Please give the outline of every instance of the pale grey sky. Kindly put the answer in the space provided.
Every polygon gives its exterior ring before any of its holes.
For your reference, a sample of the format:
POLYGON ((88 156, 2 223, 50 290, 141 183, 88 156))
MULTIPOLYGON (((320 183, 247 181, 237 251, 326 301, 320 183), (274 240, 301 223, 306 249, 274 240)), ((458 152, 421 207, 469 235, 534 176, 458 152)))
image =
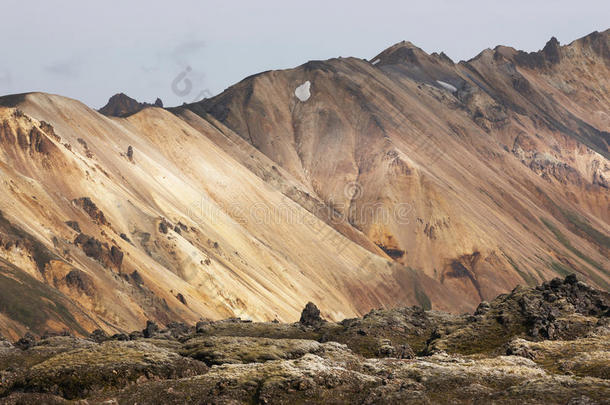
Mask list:
POLYGON ((203 95, 216 94, 247 76, 265 70, 295 67, 309 60, 345 56, 370 58, 396 42, 407 39, 428 52, 443 51, 456 61, 473 57, 483 49, 501 44, 529 51, 541 49, 551 36, 556 36, 563 45, 592 31, 610 28, 610 2, 606 0, 556 1, 436 0, 417 1, 359 0, 262 1, 197 1, 193 0, 153 1, 13 0, 1 0, 0 37, 3 41, 0 62, 0 94, 36 91, 55 93, 78 99, 95 108, 101 107, 113 93, 123 92, 141 101, 153 102, 156 97, 161 97, 166 106, 190 102, 203 95), (193 84, 190 90, 178 79, 174 91, 171 84, 181 72, 193 84))

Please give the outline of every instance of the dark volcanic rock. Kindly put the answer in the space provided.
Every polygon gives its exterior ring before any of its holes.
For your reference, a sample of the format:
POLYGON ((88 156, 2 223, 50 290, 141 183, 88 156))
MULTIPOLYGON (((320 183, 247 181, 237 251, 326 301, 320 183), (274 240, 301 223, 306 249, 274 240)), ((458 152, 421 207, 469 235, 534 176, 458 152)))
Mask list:
POLYGON ((187 305, 187 303, 185 298, 182 293, 178 293, 176 296, 176 297, 182 304, 187 305))
POLYGON ((74 230, 79 233, 81 233, 81 229, 77 221, 69 221, 65 222, 67 226, 68 226, 74 230))
POLYGON ((308 302, 303 310, 301 314, 300 320, 299 322, 304 325, 309 326, 317 326, 324 322, 320 315, 320 311, 314 303, 308 302))
POLYGON ((477 308, 474 313, 475 316, 479 315, 483 315, 488 312, 490 308, 491 308, 489 303, 486 301, 482 301, 477 308))
POLYGON ((130 336, 124 333, 119 333, 111 336, 111 340, 126 341, 130 340, 130 336))
POLYGON ((541 69, 548 68, 560 62, 560 48, 558 40, 554 37, 552 37, 541 51, 528 53, 522 51, 518 51, 515 56, 515 61, 521 65, 533 69, 541 69))
POLYGON ((588 316, 608 316, 610 302, 608 295, 596 290, 577 280, 576 276, 573 274, 568 276, 563 280, 556 278, 537 287, 535 291, 543 293, 520 297, 519 303, 523 314, 526 318, 526 323, 530 326, 529 335, 535 338, 555 339, 557 333, 569 334, 574 327, 584 327, 565 320, 562 308, 563 303, 569 304, 576 313, 588 316))
POLYGON ((198 321, 196 324, 196 333, 205 333, 208 329, 208 325, 210 325, 211 321, 203 320, 205 321, 198 321))
POLYGON ((145 328, 142 332, 143 336, 146 338, 150 338, 155 336, 159 331, 159 327, 154 321, 148 320, 145 328))
POLYGON ((554 37, 552 37, 545 46, 542 51, 547 61, 551 64, 555 64, 559 63, 560 59, 560 45, 558 40, 554 37))
POLYGON ((569 275, 564 280, 556 278, 535 288, 516 287, 510 294, 501 295, 482 308, 482 303, 473 318, 463 326, 448 333, 440 333, 432 338, 428 346, 429 352, 435 352, 440 350, 467 354, 487 352, 501 352, 503 347, 514 338, 518 337, 536 340, 572 339, 592 332, 599 326, 599 322, 607 321, 610 302, 610 293, 596 290, 577 280, 574 275, 569 275))
POLYGON ((89 336, 90 339, 98 343, 100 343, 104 341, 109 340, 109 338, 106 333, 103 330, 99 329, 95 329, 89 336))
POLYGON ((167 325, 166 333, 167 331, 173 337, 178 339, 186 337, 194 332, 195 328, 180 322, 172 322, 167 325))
POLYGON ((89 296, 95 296, 95 284, 92 278, 87 274, 82 271, 77 269, 73 269, 65 276, 65 280, 67 285, 72 288, 76 288, 83 293, 89 296))
POLYGON ((80 245, 84 253, 88 256, 97 259, 101 261, 103 251, 102 247, 102 243, 98 240, 88 235, 81 233, 75 238, 74 244, 78 246, 80 245))
POLYGON ((122 251, 117 247, 116 246, 112 246, 110 250, 110 259, 111 261, 116 267, 120 269, 123 259, 124 255, 122 251))
POLYGON ((135 271, 130 274, 130 280, 134 282, 137 285, 141 285, 145 282, 144 281, 141 275, 136 271, 135 271))
POLYGON ((83 209, 97 224, 102 225, 110 225, 106 219, 104 214, 97 206, 89 197, 82 197, 74 200, 73 199, 73 203, 83 209))
POLYGON ((170 228, 172 228, 172 224, 167 221, 167 220, 163 218, 160 222, 159 225, 159 231, 164 234, 166 234, 168 233, 170 228))
POLYGON ((120 270, 122 264, 124 253, 116 246, 109 247, 107 243, 103 243, 91 236, 81 233, 75 239, 74 243, 76 246, 80 246, 83 251, 87 256, 95 259, 107 267, 111 267, 120 270))
POLYGON ((36 341, 36 337, 30 333, 28 332, 21 338, 16 342, 15 341, 15 346, 23 350, 26 350, 35 345, 36 341))
POLYGON ((114 95, 109 99, 107 104, 98 111, 106 116, 123 117, 129 116, 149 107, 158 107, 162 108, 163 104, 160 98, 157 98, 153 104, 139 102, 123 93, 119 93, 114 95))

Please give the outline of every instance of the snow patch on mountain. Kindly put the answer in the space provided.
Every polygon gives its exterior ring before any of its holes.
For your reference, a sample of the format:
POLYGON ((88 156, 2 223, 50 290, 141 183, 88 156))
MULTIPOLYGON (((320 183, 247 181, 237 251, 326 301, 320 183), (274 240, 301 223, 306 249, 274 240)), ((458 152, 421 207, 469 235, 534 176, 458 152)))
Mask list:
POLYGON ((311 84, 310 81, 306 81, 295 89, 295 95, 299 100, 303 102, 307 101, 310 97, 311 96, 310 89, 311 84))
POLYGON ((448 83, 438 80, 436 80, 437 83, 444 88, 452 92, 457 92, 457 88, 454 86, 448 83))

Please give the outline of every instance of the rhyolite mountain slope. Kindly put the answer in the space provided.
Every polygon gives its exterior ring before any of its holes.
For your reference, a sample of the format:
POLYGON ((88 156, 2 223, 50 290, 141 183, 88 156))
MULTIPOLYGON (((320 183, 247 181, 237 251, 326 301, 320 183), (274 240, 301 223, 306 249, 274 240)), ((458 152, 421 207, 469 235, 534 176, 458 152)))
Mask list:
POLYGON ((316 196, 342 213, 346 222, 397 261, 424 272, 450 289, 460 291, 469 302, 490 297, 518 283, 532 284, 559 272, 577 272, 604 288, 608 288, 610 243, 609 230, 610 212, 610 31, 596 32, 562 47, 553 37, 540 52, 526 53, 507 47, 487 49, 470 61, 455 63, 443 54, 429 54, 407 42, 397 43, 369 61, 351 58, 309 62, 293 70, 265 72, 245 79, 218 96, 186 107, 209 121, 216 120, 233 130, 311 189, 316 196), (380 206, 389 214, 407 207, 408 221, 381 220, 371 208, 380 206), (295 96, 295 88, 309 81, 310 95, 304 102, 295 96))
POLYGON ((337 320, 366 313, 372 308, 414 305, 461 313, 520 284, 532 285, 560 274, 576 273, 596 287, 608 290, 610 215, 610 149, 609 32, 595 33, 562 47, 552 39, 541 52, 528 54, 504 47, 484 51, 474 59, 456 64, 442 54, 428 54, 408 43, 397 44, 369 61, 350 58, 308 63, 293 70, 267 72, 248 78, 216 97, 169 111, 154 106, 136 112, 112 108, 107 117, 72 99, 39 93, 0 97, 0 331, 9 337, 67 329, 81 334, 99 328, 111 333, 131 330, 149 319, 162 323, 234 316, 259 320, 296 320, 305 302, 316 301, 326 319, 337 320), (294 90, 309 81, 309 98, 294 90))
POLYGON ((307 189, 248 145, 233 142, 241 137, 226 135, 207 122, 195 127, 164 109, 150 107, 126 118, 109 118, 72 99, 37 93, 3 98, 0 113, 0 197, 0 289, 0 331, 13 338, 29 330, 40 335, 47 330, 72 330, 79 333, 99 328, 112 332, 127 331, 151 318, 162 323, 234 316, 263 320, 293 320, 307 300, 317 301, 328 319, 341 319, 382 306, 436 302, 438 308, 469 308, 456 293, 447 294, 441 284, 419 272, 375 254, 348 239, 282 193, 308 193, 307 189), (37 291, 25 296, 13 292, 18 287, 24 291, 37 291), (222 148, 233 143, 233 157, 222 148), (342 246, 343 255, 337 255, 337 243, 342 246), (255 174, 267 173, 267 181, 255 174), (295 217, 280 217, 285 211, 295 217))

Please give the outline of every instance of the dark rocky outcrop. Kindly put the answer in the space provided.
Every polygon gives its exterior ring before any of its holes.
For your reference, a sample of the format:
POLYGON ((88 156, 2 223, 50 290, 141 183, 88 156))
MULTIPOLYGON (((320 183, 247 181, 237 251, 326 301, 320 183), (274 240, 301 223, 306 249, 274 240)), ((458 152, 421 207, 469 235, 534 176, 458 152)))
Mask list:
POLYGON ((80 226, 77 221, 65 221, 66 225, 73 229, 75 231, 79 233, 81 233, 81 229, 80 226))
POLYGON ((18 349, 26 350, 36 344, 36 337, 30 333, 28 332, 21 338, 16 342, 15 343, 15 347, 20 348, 18 349))
POLYGON ((106 219, 104 214, 97 206, 89 197, 82 197, 74 200, 73 201, 74 204, 84 210, 95 223, 99 225, 110 225, 106 219))
POLYGON ((169 229, 169 225, 170 225, 166 220, 162 220, 159 224, 159 231, 162 233, 167 234, 169 229))
POLYGON ((563 279, 556 278, 534 288, 526 288, 519 286, 510 293, 501 295, 489 303, 481 303, 473 317, 460 328, 446 331, 431 339, 427 350, 432 352, 440 350, 463 353, 499 352, 512 339, 518 337, 534 340, 544 340, 573 339, 591 332, 602 322, 607 322, 609 318, 610 293, 592 288, 580 281, 572 274, 563 279))
POLYGON ((116 246, 110 247, 107 243, 103 243, 94 237, 81 233, 75 238, 74 243, 76 246, 80 246, 83 251, 87 256, 92 258, 103 264, 104 266, 114 268, 120 270, 124 255, 120 248, 116 246))
POLYGON ((144 281, 142 277, 138 271, 135 271, 130 274, 130 280, 134 282, 137 285, 141 285, 145 282, 144 281))
POLYGON ((90 339, 95 342, 100 343, 109 339, 108 335, 102 330, 100 329, 96 329, 89 335, 89 339, 90 339))
POLYGON ((539 69, 548 68, 560 62, 560 48, 559 41, 554 37, 552 37, 541 51, 528 53, 527 52, 519 51, 515 56, 515 60, 518 64, 534 69, 539 69))
POLYGON ((110 249, 110 260, 111 262, 115 267, 120 269, 123 259, 124 255, 122 251, 116 246, 112 246, 110 249))
POLYGON ((148 320, 145 328, 142 332, 144 338, 151 338, 155 336, 159 331, 159 327, 154 321, 148 320))
POLYGON ((89 296, 95 296, 95 284, 92 278, 88 275, 82 271, 77 269, 73 269, 64 278, 67 285, 71 288, 76 289, 81 292, 89 296))
POLYGON ((182 293, 178 293, 176 296, 176 297, 183 305, 187 305, 187 302, 183 294, 182 293))
MULTIPOLYGON (((542 294, 523 295, 519 300, 522 313, 526 319, 526 323, 530 328, 528 332, 530 336, 536 338, 540 337, 554 340, 559 334, 566 338, 570 334, 579 334, 580 331, 573 331, 574 324, 565 318, 564 305, 569 305, 574 313, 586 316, 605 317, 610 316, 608 294, 591 288, 584 283, 578 281, 574 273, 563 280, 556 278, 543 284, 535 289, 542 294)), ((576 327, 586 327, 580 325, 576 327)))
POLYGON ((320 311, 314 303, 308 302, 302 312, 299 322, 304 325, 309 326, 319 326, 323 322, 324 322, 320 315, 320 311))
POLYGON ((145 103, 147 102, 142 103, 122 93, 119 93, 114 95, 110 98, 105 106, 98 110, 102 114, 107 116, 122 117, 127 117, 140 111, 145 108, 152 107, 156 107, 163 108, 163 103, 160 98, 157 98, 153 104, 145 103))

